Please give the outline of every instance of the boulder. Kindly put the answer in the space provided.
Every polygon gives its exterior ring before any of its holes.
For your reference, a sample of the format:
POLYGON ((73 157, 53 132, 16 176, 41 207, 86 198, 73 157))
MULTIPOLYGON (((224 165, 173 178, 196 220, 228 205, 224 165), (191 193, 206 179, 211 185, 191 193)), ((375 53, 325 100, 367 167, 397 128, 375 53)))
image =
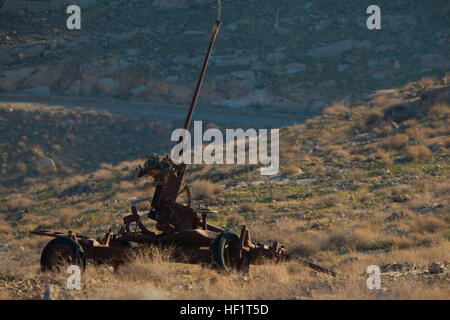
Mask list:
POLYGON ((342 41, 334 42, 326 46, 319 47, 315 48, 313 48, 305 52, 305 55, 315 58, 340 57, 339 56, 344 52, 350 50, 354 48, 354 41, 350 40, 344 40, 342 41))
POLYGON ((56 172, 56 167, 55 163, 53 159, 46 157, 48 158, 43 158, 39 159, 36 163, 36 168, 40 175, 47 175, 56 172))
POLYGON ((36 67, 36 72, 30 77, 26 80, 21 82, 21 86, 25 89, 44 86, 49 87, 56 83, 56 82, 61 75, 61 66, 46 66, 45 65, 36 67))
POLYGON ((421 56, 422 63, 422 67, 425 68, 442 70, 440 69, 446 69, 450 67, 450 63, 445 57, 440 54, 426 54, 421 56))
POLYGON ((445 270, 445 265, 440 263, 434 262, 432 263, 431 263, 428 269, 428 271, 432 274, 436 274, 443 273, 445 270))
POLYGON ((111 94, 115 93, 118 88, 118 84, 117 83, 114 79, 110 78, 101 78, 97 83, 97 88, 100 93, 107 94, 111 94))
POLYGON ((307 69, 306 65, 301 63, 292 63, 285 66, 284 67, 286 74, 294 74, 300 72, 306 71, 307 69))
POLYGON ((24 67, 26 68, 22 68, 15 70, 6 71, 3 73, 3 77, 0 77, 0 89, 5 90, 15 90, 17 86, 18 82, 26 78, 31 75, 34 70, 32 67, 24 67))

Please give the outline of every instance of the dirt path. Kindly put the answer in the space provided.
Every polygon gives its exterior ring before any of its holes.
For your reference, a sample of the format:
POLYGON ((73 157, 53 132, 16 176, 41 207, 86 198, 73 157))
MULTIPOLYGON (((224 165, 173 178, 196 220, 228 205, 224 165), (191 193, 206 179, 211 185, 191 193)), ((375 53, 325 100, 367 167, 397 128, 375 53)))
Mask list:
MULTIPOLYGON (((4 95, 0 95, 0 107, 4 107, 22 109, 30 109, 39 108, 44 109, 62 107, 74 110, 74 109, 79 108, 86 110, 93 110, 104 111, 118 115, 123 115, 129 117, 144 117, 177 121, 182 124, 186 116, 188 105, 160 102, 151 102, 147 103, 135 101, 131 102, 115 100, 85 99, 82 98, 74 100, 73 98, 57 97, 49 99, 45 97, 27 97, 4 95)), ((276 128, 302 122, 308 117, 308 115, 292 114, 282 114, 266 111, 257 111, 246 109, 239 110, 226 108, 214 107, 198 104, 193 116, 193 120, 201 120, 205 122, 212 123, 222 126, 230 126, 246 128, 250 127, 259 128, 276 128)))

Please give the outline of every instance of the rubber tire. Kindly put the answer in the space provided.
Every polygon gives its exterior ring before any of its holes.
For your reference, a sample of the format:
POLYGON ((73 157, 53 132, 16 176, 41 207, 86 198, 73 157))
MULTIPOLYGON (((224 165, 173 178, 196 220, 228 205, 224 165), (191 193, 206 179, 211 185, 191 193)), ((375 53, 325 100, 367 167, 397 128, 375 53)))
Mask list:
POLYGON ((47 243, 42 252, 40 261, 41 265, 41 271, 50 271, 54 269, 50 264, 49 266, 49 261, 47 261, 47 256, 56 245, 65 245, 72 249, 73 256, 77 257, 74 264, 80 267, 82 271, 85 271, 86 265, 86 256, 84 251, 79 243, 70 238, 64 237, 58 237, 47 243))
POLYGON ((230 232, 224 232, 220 234, 215 239, 211 248, 212 250, 213 261, 222 269, 228 272, 236 271, 240 271, 243 267, 243 263, 239 264, 236 269, 231 269, 226 265, 225 260, 225 248, 227 243, 234 240, 240 243, 240 239, 238 235, 234 233, 230 232))

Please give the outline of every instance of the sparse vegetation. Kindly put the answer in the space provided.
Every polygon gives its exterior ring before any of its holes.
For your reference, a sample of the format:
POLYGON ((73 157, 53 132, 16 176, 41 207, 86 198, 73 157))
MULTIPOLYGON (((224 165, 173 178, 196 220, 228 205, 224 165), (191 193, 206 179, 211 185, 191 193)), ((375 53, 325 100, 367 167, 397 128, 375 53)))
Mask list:
MULTIPOLYGON (((184 181, 191 187, 194 207, 203 202, 221 213, 210 216, 210 222, 237 231, 242 223, 247 225, 255 242, 278 241, 286 246, 290 254, 310 259, 336 270, 339 276, 335 279, 316 273, 293 261, 286 264, 255 266, 247 277, 224 275, 206 266, 178 264, 167 260, 157 247, 145 254, 130 258, 129 262, 115 271, 106 266, 88 265, 82 291, 68 292, 63 286, 65 274, 44 274, 39 272, 39 255, 48 239, 29 236, 27 232, 39 226, 48 229, 70 229, 100 237, 110 228, 116 231, 129 208, 131 197, 143 199, 138 210, 148 210, 154 185, 149 179, 136 180, 133 169, 145 160, 134 157, 134 152, 122 156, 125 161, 107 162, 107 153, 96 159, 91 149, 87 158, 94 158, 91 165, 81 169, 73 156, 92 143, 79 130, 73 134, 79 149, 71 149, 61 141, 62 151, 52 153, 59 170, 51 176, 28 175, 22 174, 0 183, 0 298, 41 298, 46 286, 54 286, 56 298, 122 299, 137 298, 242 299, 316 298, 325 299, 345 298, 352 299, 448 299, 448 271, 435 275, 426 272, 430 262, 450 262, 449 173, 448 118, 439 106, 436 112, 409 115, 402 120, 392 120, 389 115, 390 105, 401 103, 407 107, 409 102, 402 102, 399 94, 374 97, 373 101, 353 102, 344 109, 335 106, 326 116, 317 116, 302 124, 280 129, 281 175, 263 177, 251 167, 235 166, 189 166, 184 181), (383 268, 382 281, 386 290, 377 292, 366 289, 366 267, 373 263, 383 268), (388 269, 394 263, 406 268, 401 275, 388 269)), ((21 148, 48 155, 47 144, 37 145, 22 139, 21 148)), ((9 173, 18 156, 8 157, 2 170, 9 173)), ((12 113, 11 118, 17 127, 30 120, 12 113)), ((401 89, 404 95, 414 96, 420 93, 411 85, 401 89)), ((149 229, 154 230, 154 223, 143 216, 143 222, 149 229)), ((106 126, 111 119, 98 117, 98 122, 106 126)), ((122 135, 132 137, 135 133, 122 128, 122 135)), ((0 145, 2 152, 10 150, 10 146, 0 145)), ((25 160, 27 169, 33 164, 25 160)))

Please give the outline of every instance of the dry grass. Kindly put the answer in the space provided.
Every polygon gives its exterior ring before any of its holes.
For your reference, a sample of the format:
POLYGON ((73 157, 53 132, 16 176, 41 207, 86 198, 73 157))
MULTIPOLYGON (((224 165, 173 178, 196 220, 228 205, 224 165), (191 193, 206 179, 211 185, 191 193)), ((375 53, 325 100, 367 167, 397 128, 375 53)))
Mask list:
POLYGON ((99 169, 93 173, 93 178, 96 180, 105 180, 110 179, 112 175, 112 171, 108 169, 99 169))
POLYGON ((291 163, 293 164, 282 165, 280 168, 281 173, 288 176, 295 176, 301 174, 302 170, 298 167, 298 165, 291 163))
POLYGON ((57 215, 59 221, 62 225, 66 225, 72 221, 74 217, 78 215, 79 213, 79 211, 71 207, 68 207, 58 210, 57 215))
POLYGON ((339 145, 333 145, 326 148, 324 158, 328 161, 334 162, 349 159, 350 156, 347 150, 343 149, 343 147, 339 145))
POLYGON ((441 104, 437 104, 431 107, 429 111, 429 116, 436 119, 442 118, 448 116, 450 113, 450 106, 447 104, 439 103, 441 104))
POLYGON ((341 103, 336 103, 324 109, 323 114, 328 116, 341 114, 349 112, 350 110, 348 107, 341 103))
POLYGON ((194 181, 190 186, 193 194, 193 198, 198 200, 215 199, 222 191, 223 193, 223 189, 221 186, 214 183, 209 180, 204 179, 201 179, 194 181))
MULTIPOLYGON (((335 258, 324 254, 319 264, 332 266, 339 273, 337 278, 318 273, 295 261, 287 263, 252 266, 248 275, 222 273, 207 266, 174 263, 169 260, 170 249, 163 250, 153 247, 131 257, 129 262, 121 266, 115 271, 110 267, 89 265, 82 277, 82 290, 66 290, 65 283, 67 276, 64 272, 54 273, 39 273, 22 265, 20 274, 12 269, 17 266, 16 262, 10 264, 9 275, 20 279, 16 286, 22 290, 32 281, 36 288, 33 293, 41 298, 47 285, 52 287, 52 298, 57 299, 209 299, 448 299, 449 290, 444 281, 439 285, 435 285, 430 280, 434 278, 423 279, 413 273, 395 280, 382 274, 381 280, 382 290, 369 290, 365 284, 368 277, 366 270, 369 265, 379 265, 409 261, 415 261, 420 266, 428 266, 430 261, 441 261, 449 258, 449 244, 426 249, 382 251, 375 255, 371 255, 354 252, 335 258)), ((1 296, 7 298, 17 298, 17 291, 0 289, 1 296)))
POLYGON ((36 202, 23 195, 19 194, 12 194, 6 202, 6 207, 3 209, 6 209, 11 212, 28 209, 34 206, 36 202))

